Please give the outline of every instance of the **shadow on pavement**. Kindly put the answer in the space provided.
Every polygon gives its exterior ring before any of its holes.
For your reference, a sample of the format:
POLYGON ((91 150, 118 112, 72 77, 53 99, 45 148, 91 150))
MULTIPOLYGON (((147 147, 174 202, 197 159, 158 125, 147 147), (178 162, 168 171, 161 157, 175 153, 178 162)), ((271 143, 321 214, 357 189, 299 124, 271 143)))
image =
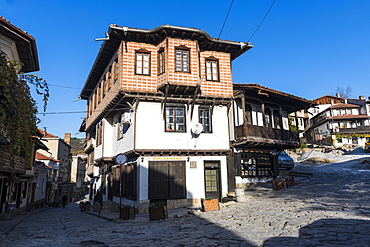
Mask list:
POLYGON ((322 219, 299 229, 299 238, 289 237, 276 237, 266 240, 263 245, 264 247, 273 246, 369 246, 370 242, 370 221, 365 220, 345 219, 322 219))

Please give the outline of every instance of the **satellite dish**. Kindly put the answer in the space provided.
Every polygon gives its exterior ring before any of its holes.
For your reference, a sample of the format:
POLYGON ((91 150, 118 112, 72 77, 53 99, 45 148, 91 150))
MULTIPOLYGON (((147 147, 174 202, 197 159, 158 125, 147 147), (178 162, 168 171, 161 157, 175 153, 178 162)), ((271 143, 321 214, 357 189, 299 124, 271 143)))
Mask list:
POLYGON ((198 135, 203 131, 203 127, 202 124, 198 123, 196 123, 191 129, 191 130, 194 134, 198 135))

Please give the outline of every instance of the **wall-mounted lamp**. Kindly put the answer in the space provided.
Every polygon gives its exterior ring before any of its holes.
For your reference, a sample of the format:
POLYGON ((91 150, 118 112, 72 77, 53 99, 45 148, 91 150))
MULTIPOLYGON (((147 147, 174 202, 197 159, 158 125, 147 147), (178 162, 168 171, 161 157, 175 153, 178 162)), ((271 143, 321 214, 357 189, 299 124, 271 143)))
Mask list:
POLYGON ((144 157, 141 157, 141 162, 144 162, 144 157))
POLYGON ((187 160, 188 163, 190 161, 190 157, 188 155, 187 160))

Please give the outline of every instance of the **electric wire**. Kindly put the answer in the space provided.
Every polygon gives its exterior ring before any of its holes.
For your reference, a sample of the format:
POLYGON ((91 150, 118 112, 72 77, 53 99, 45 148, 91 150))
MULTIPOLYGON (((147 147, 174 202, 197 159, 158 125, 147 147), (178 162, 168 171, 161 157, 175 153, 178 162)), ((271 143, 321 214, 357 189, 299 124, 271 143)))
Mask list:
POLYGON ((251 42, 250 41, 256 33, 264 21, 268 15, 274 4, 275 4, 276 0, 273 0, 273 1, 269 8, 267 12, 257 27, 251 36, 248 40, 247 42, 251 42))

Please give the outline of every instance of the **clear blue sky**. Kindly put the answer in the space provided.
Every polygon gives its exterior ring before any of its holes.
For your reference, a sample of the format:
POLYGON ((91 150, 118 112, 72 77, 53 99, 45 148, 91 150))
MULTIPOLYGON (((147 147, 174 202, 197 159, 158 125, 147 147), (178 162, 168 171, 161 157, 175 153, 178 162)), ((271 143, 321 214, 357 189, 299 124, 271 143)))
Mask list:
MULTIPOLYGON (((233 82, 254 83, 311 100, 326 95, 333 95, 338 87, 352 86, 352 98, 358 98, 359 95, 370 96, 370 0, 277 0, 266 19, 251 40, 249 40, 270 7, 274 0, 235 0, 220 38, 235 41, 251 41, 254 47, 233 62, 233 82)), ((204 30, 214 37, 218 37, 231 2, 231 0, 191 0, 187 1, 165 0, 148 1, 118 0, 73 0, 54 1, 50 0, 0 0, 0 15, 16 26, 27 32, 36 39, 41 70, 36 74, 46 79, 50 86, 50 98, 47 112, 53 113, 85 111, 86 101, 76 101, 89 73, 102 42, 95 42, 94 38, 103 38, 110 24, 145 29, 151 29, 164 24, 198 28, 204 30)), ((76 134, 85 114, 81 113, 39 115, 41 128, 46 127, 48 132, 61 137, 66 133, 72 133, 73 137, 84 138, 84 133, 76 134)), ((39 110, 42 111, 41 99, 36 97, 39 103, 39 110)))

